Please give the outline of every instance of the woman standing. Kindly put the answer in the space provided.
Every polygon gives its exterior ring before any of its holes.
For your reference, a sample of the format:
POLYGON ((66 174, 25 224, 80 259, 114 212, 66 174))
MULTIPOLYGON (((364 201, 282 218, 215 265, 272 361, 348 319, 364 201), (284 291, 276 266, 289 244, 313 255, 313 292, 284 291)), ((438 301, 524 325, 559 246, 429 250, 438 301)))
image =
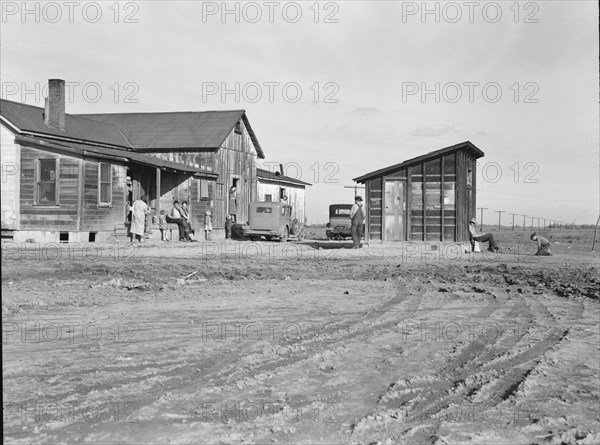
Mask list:
POLYGON ((230 187, 229 194, 229 214, 232 221, 232 222, 236 222, 237 208, 237 189, 235 185, 234 185, 230 187))
POLYGON ((145 222, 146 216, 149 212, 149 208, 145 201, 146 199, 145 195, 139 199, 134 202, 132 208, 132 216, 131 227, 130 231, 132 235, 132 243, 136 238, 139 242, 143 242, 144 236, 145 222))

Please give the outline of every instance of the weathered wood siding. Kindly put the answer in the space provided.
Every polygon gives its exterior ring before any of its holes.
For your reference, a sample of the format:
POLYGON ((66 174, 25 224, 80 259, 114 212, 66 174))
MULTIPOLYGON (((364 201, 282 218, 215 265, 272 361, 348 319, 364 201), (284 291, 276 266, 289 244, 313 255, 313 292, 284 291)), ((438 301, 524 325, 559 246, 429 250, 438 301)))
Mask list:
POLYGON ((112 202, 110 206, 100 206, 99 201, 99 160, 84 159, 82 167, 83 175, 83 185, 84 191, 82 199, 81 226, 80 231, 102 231, 113 230, 115 225, 122 226, 125 220, 125 178, 127 175, 126 165, 111 164, 112 176, 112 202))
POLYGON ((70 156, 62 155, 26 146, 21 146, 20 215, 20 230, 66 231, 78 231, 78 208, 79 186, 78 176, 79 160, 70 156), (38 159, 53 159, 58 162, 57 187, 58 205, 38 205, 35 201, 36 173, 35 166, 38 159))
POLYGON ((301 186, 295 186, 290 184, 276 183, 266 180, 258 179, 257 192, 257 201, 266 201, 266 195, 271 195, 273 202, 281 202, 280 195, 281 197, 280 191, 283 187, 288 198, 287 203, 292 205, 292 218, 296 218, 301 223, 305 223, 305 188, 301 186))
POLYGON ((382 240, 382 222, 383 202, 382 177, 368 181, 366 185, 367 199, 367 209, 368 217, 367 222, 368 226, 368 236, 372 239, 382 240))
POLYGON ((225 140, 217 154, 216 170, 219 175, 215 200, 215 212, 212 226, 223 227, 226 215, 230 212, 228 198, 229 190, 235 179, 237 179, 237 222, 244 223, 248 220, 248 213, 249 203, 257 200, 257 187, 256 164, 257 151, 244 124, 240 120, 240 135, 234 128, 225 140))
POLYGON ((248 216, 248 204, 257 199, 257 187, 256 164, 257 151, 244 124, 242 119, 239 124, 239 134, 234 128, 217 151, 153 152, 146 153, 158 158, 180 163, 197 168, 200 175, 204 172, 215 173, 219 175, 217 179, 199 179, 203 181, 208 181, 207 188, 210 196, 203 198, 197 198, 198 186, 196 179, 166 173, 162 173, 160 208, 166 212, 170 211, 174 199, 181 201, 185 200, 189 202, 194 220, 194 224, 203 227, 205 212, 210 209, 212 213, 212 223, 214 229, 224 229, 225 218, 229 213, 229 189, 233 184, 233 180, 237 178, 237 218, 238 222, 246 223, 248 216))
POLYGON ((20 156, 20 148, 19 144, 15 143, 14 134, 4 126, 0 124, 0 142, 2 162, 2 183, 0 187, 1 195, 1 228, 8 230, 19 230, 20 201, 19 203, 21 167, 20 156))

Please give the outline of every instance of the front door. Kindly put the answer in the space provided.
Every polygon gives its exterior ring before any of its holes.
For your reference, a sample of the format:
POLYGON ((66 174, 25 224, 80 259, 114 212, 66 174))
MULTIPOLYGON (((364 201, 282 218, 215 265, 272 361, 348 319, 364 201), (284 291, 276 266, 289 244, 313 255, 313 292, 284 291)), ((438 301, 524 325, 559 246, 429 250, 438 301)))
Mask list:
POLYGON ((387 241, 404 241, 405 239, 405 197, 405 181, 385 181, 385 219, 384 223, 385 231, 385 235, 384 239, 387 241))

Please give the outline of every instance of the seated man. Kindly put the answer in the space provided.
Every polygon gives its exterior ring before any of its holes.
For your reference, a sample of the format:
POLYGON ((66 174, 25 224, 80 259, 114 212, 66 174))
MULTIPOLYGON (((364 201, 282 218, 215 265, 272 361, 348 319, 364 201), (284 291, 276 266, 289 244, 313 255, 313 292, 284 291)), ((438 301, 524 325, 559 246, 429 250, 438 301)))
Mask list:
POLYGON ((181 208, 177 199, 173 203, 173 207, 171 211, 169 216, 166 218, 168 223, 175 223, 178 225, 179 233, 179 241, 189 241, 190 239, 187 224, 183 217, 181 208))
POLYGON ((550 250, 550 242, 546 238, 539 236, 534 232, 531 236, 530 239, 533 241, 537 241, 538 250, 535 254, 535 255, 540 256, 551 256, 552 254, 550 250))
POLYGON ((484 242, 488 241, 489 243, 488 251, 495 252, 499 252, 499 247, 496 242, 494 238, 493 234, 489 233, 485 234, 479 233, 477 232, 476 227, 477 222, 475 218, 471 218, 469 226, 469 230, 470 236, 472 240, 480 242, 484 242))

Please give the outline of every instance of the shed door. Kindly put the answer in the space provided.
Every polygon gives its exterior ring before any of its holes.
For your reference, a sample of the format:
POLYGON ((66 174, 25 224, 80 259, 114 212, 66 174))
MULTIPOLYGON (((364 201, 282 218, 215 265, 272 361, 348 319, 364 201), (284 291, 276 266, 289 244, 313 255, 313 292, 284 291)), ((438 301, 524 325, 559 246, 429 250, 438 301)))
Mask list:
POLYGON ((405 239, 405 181, 385 181, 385 241, 404 241, 405 239))

